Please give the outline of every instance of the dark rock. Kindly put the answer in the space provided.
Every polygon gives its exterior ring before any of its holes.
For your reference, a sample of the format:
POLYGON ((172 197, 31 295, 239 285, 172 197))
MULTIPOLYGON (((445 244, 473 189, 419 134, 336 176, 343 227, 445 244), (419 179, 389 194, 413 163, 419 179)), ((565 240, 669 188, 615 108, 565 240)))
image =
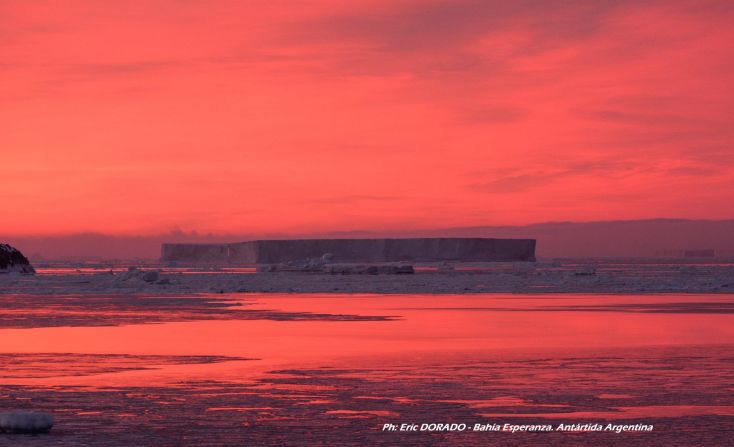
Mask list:
POLYGON ((596 268, 593 266, 584 266, 574 272, 574 275, 579 276, 592 276, 596 275, 596 268))
POLYGON ((0 273, 8 273, 35 274, 35 270, 31 265, 28 259, 18 250, 7 244, 0 244, 0 273))
POLYGON ((414 269, 412 265, 401 265, 403 266, 398 266, 397 271, 396 269, 395 274, 413 274, 415 273, 414 269))
POLYGON ((159 280, 159 272, 155 270, 151 270, 149 271, 145 271, 141 276, 142 280, 146 282, 155 282, 159 280))

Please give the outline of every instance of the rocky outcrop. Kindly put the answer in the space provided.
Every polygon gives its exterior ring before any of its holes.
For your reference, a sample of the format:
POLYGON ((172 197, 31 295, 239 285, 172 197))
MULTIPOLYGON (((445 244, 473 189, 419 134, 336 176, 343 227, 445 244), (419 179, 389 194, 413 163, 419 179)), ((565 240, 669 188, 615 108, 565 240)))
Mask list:
POLYGON ((27 258, 17 249, 7 244, 0 244, 0 273, 11 273, 34 274, 35 270, 32 266, 27 258))

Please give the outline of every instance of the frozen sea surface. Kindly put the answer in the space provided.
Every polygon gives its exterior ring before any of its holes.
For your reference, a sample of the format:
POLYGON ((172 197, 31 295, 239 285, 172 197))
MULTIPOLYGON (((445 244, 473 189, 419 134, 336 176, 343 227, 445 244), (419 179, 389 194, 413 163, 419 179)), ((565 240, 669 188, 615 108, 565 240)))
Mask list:
POLYGON ((724 294, 601 295, 591 294, 255 294, 245 293, 197 295, 88 293, 84 294, 0 294, 0 409, 30 409, 52 413, 57 424, 48 436, 0 435, 0 445, 40 446, 403 445, 546 445, 655 446, 728 445, 734 434, 734 295, 724 294), (477 424, 641 423, 654 425, 653 432, 522 433, 490 432, 417 433, 381 431, 384 423, 433 423, 477 424))
POLYGON ((159 270, 158 280, 148 282, 140 275, 129 275, 126 264, 45 264, 38 267, 38 276, 0 275, 0 293, 51 294, 130 293, 174 294, 255 292, 308 293, 427 293, 435 294, 514 293, 601 293, 624 294, 673 293, 734 293, 734 260, 637 259, 619 260, 572 259, 543 261, 535 263, 494 263, 454 264, 450 271, 440 271, 435 264, 416 265, 416 275, 350 275, 288 272, 256 273, 253 266, 173 267, 155 264, 143 265, 142 269, 159 270))

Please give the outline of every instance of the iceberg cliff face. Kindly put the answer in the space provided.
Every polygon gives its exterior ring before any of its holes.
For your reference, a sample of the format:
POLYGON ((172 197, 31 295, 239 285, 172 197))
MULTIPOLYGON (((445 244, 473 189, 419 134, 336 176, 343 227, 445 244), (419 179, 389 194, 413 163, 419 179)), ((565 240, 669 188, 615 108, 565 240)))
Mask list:
POLYGON ((0 273, 10 273, 33 274, 35 273, 35 269, 31 265, 28 259, 17 249, 7 244, 0 244, 0 273))
POLYGON ((312 239, 290 240, 261 240, 227 244, 162 244, 162 260, 174 262, 236 262, 262 264, 286 262, 311 258, 318 258, 327 253, 332 254, 334 262, 397 262, 401 261, 420 262, 462 261, 468 262, 515 261, 535 261, 535 239, 451 238, 404 238, 402 239, 312 239))

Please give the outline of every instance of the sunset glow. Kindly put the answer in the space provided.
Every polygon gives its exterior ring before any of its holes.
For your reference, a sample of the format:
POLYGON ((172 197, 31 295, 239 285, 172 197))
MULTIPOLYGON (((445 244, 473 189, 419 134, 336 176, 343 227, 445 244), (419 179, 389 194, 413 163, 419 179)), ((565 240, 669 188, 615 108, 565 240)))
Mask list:
POLYGON ((414 1, 171 1, 125 2, 0 0, 0 166, 4 175, 0 203, 12 219, 2 219, 0 234, 49 234, 94 231, 118 234, 148 234, 173 230, 221 232, 307 232, 518 224, 556 220, 576 221, 668 217, 724 219, 732 216, 734 76, 734 8, 729 1, 626 1, 512 2, 488 0, 414 1))

